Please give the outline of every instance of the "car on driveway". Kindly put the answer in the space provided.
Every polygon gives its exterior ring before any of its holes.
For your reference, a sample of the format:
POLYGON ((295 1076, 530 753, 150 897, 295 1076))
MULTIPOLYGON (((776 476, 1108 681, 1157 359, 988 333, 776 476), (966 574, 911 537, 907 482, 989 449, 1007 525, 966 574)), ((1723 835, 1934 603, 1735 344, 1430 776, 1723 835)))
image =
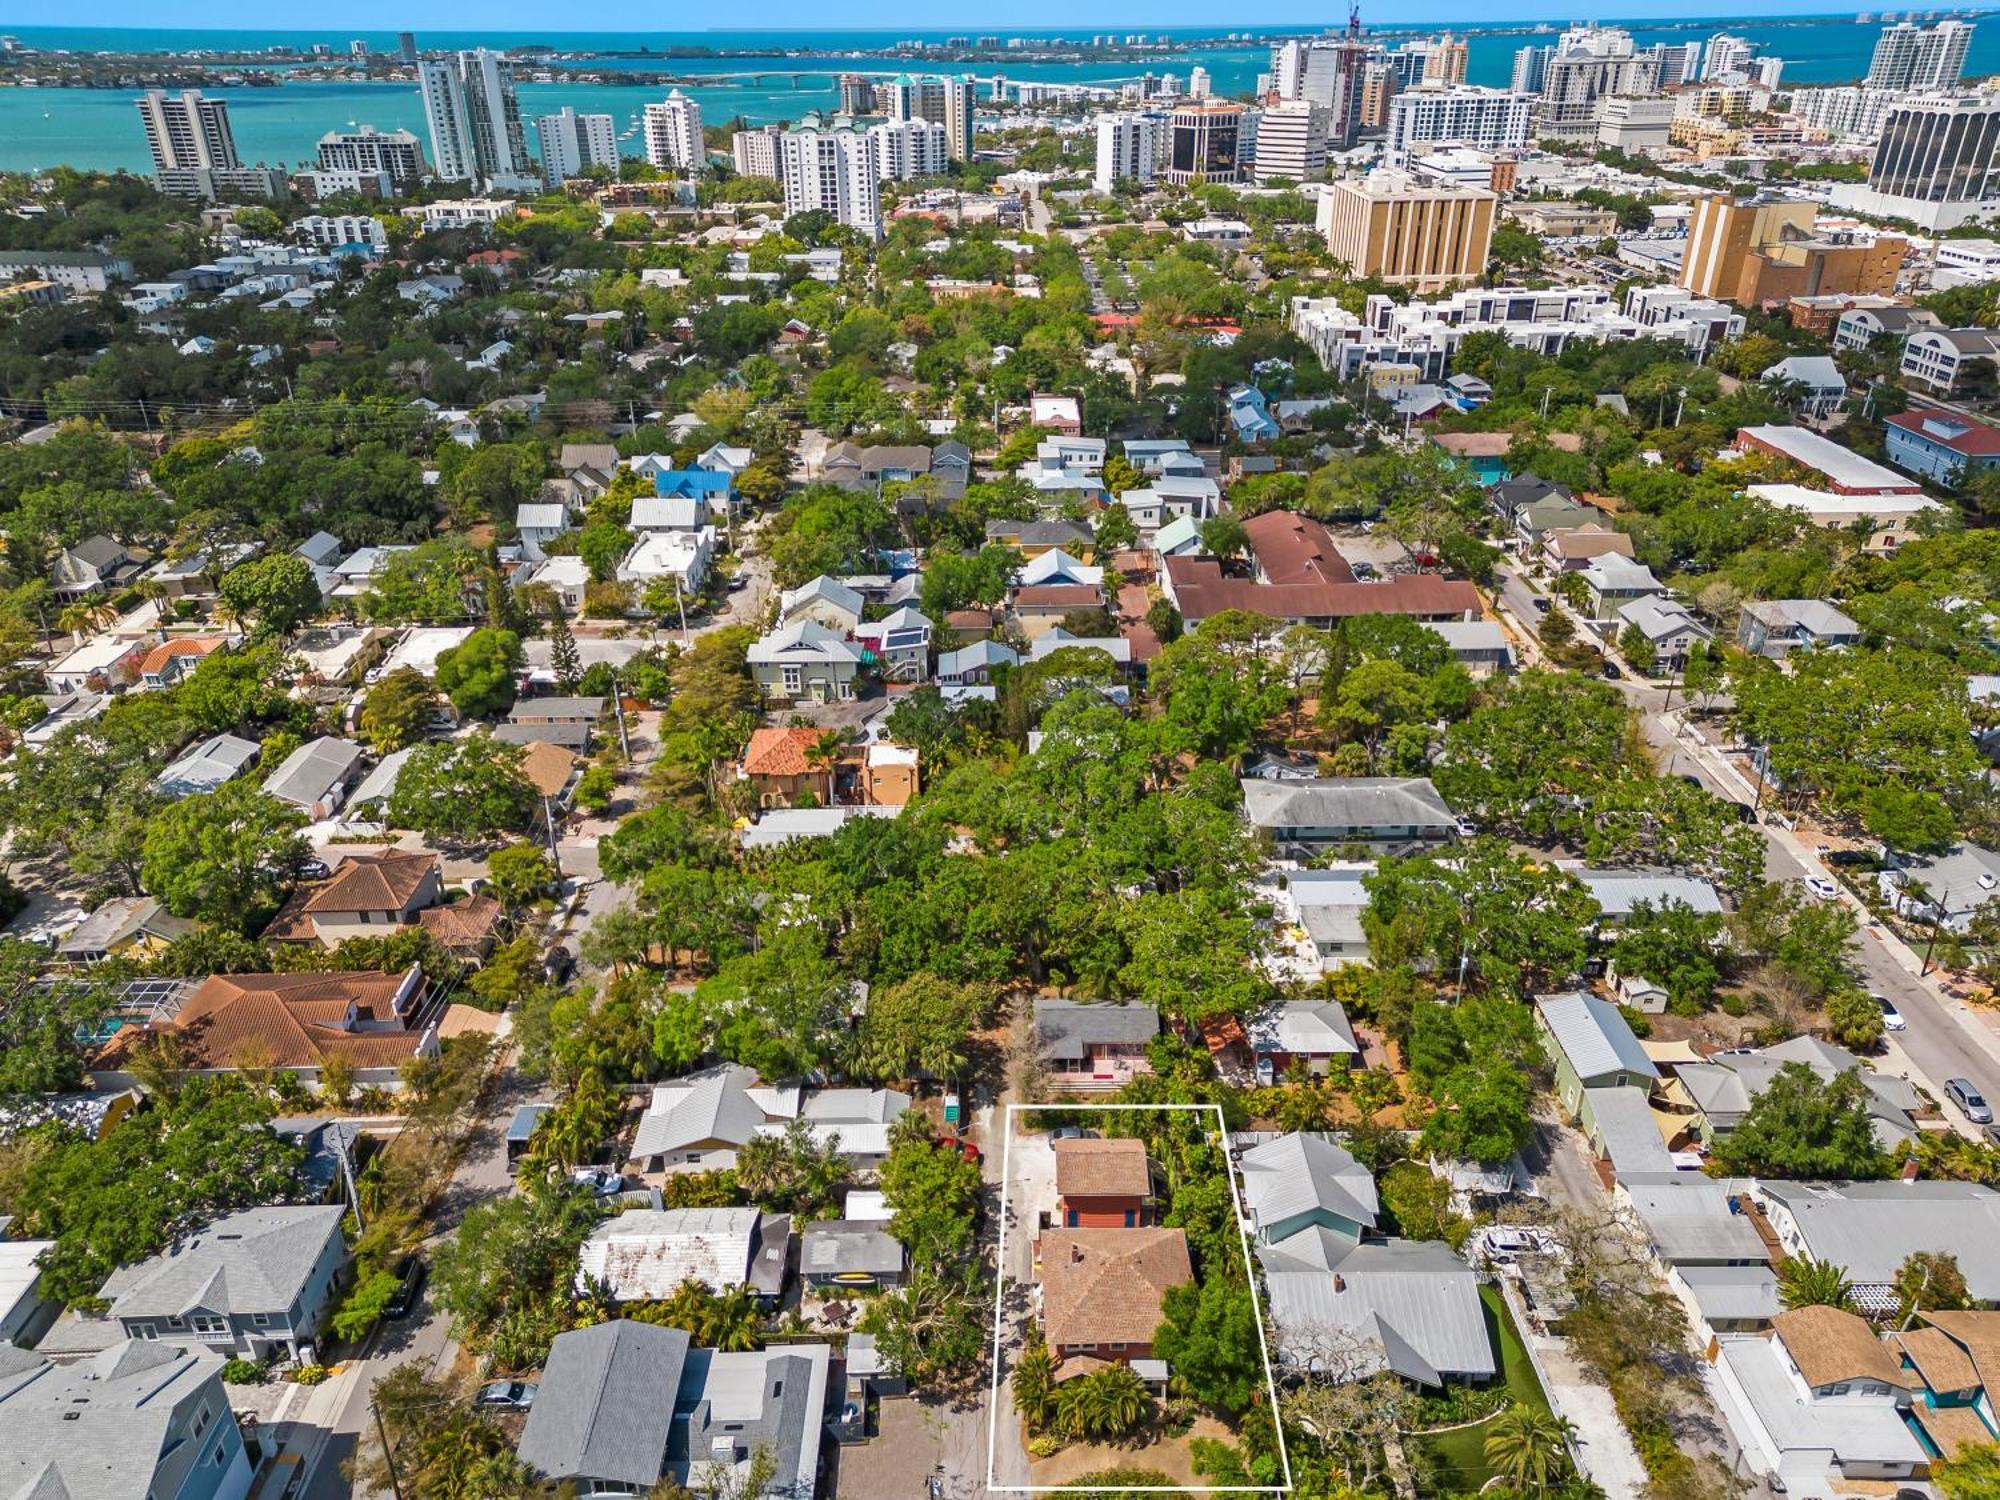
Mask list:
POLYGON ((536 1384, 520 1381, 502 1380, 488 1383, 478 1393, 475 1404, 481 1408, 525 1410, 532 1407, 537 1389, 536 1384))
POLYGON ((1870 997, 1875 1001, 1880 1009, 1884 1028, 1889 1031, 1898 1032, 1906 1030, 1908 1023, 1899 1010, 1889 998, 1880 994, 1874 994, 1870 997))
POLYGON ((1947 1080, 1944 1086, 1945 1093, 1964 1114, 1970 1122, 1976 1125, 1989 1125, 1994 1123, 1994 1116, 1990 1106, 1974 1084, 1967 1078, 1955 1077, 1947 1080))
POLYGON ((1078 1126, 1058 1126, 1050 1132, 1050 1141, 1093 1139, 1097 1137, 1097 1132, 1078 1126))
POLYGON ((605 1169, 587 1167, 574 1170, 571 1175, 572 1183, 589 1188, 602 1197, 622 1192, 625 1186, 625 1179, 621 1174, 605 1169))
POLYGON ((1834 900, 1838 898, 1839 892, 1837 885, 1830 879, 1819 876, 1806 876, 1803 882, 1810 894, 1821 900, 1834 900))

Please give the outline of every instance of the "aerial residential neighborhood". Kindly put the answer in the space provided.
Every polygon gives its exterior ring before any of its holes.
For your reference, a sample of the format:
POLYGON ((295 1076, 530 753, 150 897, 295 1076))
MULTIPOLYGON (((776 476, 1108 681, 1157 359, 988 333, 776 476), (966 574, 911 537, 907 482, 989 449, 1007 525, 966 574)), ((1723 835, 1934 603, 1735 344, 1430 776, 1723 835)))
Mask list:
POLYGON ((18 29, 1 39, 0 526, 0 1500, 970 1500, 990 1494, 1274 1493, 1328 1500, 2000 1500, 2000 245, 2000 32, 1970 15, 1558 25, 1471 16, 1448 32, 1356 12, 1346 25, 1013 35, 835 31, 531 37, 496 12, 487 46, 419 45, 419 35, 18 29))

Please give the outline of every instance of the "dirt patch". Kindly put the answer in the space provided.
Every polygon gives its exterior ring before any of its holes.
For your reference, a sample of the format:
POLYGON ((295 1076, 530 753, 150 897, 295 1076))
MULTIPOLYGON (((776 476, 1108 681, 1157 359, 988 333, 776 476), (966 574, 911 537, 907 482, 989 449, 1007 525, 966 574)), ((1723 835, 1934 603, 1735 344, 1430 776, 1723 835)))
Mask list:
POLYGON ((1071 1484, 1084 1475, 1112 1468, 1142 1468, 1166 1474, 1174 1483, 1185 1486, 1205 1483, 1192 1467, 1189 1448, 1194 1438, 1209 1438, 1233 1444, 1237 1435, 1221 1422, 1206 1416, 1197 1419, 1187 1434, 1177 1436, 1155 1433, 1121 1445, 1079 1443, 1068 1446, 1048 1458, 1030 1461, 1031 1482, 1038 1486, 1071 1484))

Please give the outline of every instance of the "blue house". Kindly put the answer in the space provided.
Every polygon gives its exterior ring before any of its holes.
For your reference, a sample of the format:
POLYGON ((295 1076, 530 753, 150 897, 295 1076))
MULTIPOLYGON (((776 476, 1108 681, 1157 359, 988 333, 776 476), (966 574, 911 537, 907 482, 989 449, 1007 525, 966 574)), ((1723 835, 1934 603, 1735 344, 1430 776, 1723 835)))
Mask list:
POLYGON ((701 469, 670 469, 659 471, 656 476, 656 494, 663 498, 686 498, 703 502, 713 515, 723 518, 733 511, 736 497, 733 486, 733 476, 730 472, 701 469))
POLYGON ((2000 463, 2000 428, 1956 413, 1939 410, 1914 409, 1884 417, 1885 454, 1890 463, 1903 470, 1923 476, 1943 486, 1959 486, 1977 472, 2000 463))
POLYGON ((1275 440, 1280 434, 1279 425, 1270 412, 1264 395, 1257 387, 1245 385, 1233 388, 1228 394, 1228 416, 1238 438, 1247 444, 1256 444, 1275 440))

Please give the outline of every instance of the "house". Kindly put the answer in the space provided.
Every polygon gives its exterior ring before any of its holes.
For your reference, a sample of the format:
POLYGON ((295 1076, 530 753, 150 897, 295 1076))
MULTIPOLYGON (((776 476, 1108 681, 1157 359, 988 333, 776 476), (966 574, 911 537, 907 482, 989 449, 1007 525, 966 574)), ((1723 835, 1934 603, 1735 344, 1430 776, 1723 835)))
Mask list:
POLYGON ((303 811, 310 822, 327 818, 341 806, 344 789, 363 759, 363 747, 351 741, 322 736, 302 744, 262 783, 265 794, 303 811))
POLYGON ((591 577, 588 566, 580 556, 559 554, 523 567, 512 576, 511 582, 517 591, 533 585, 550 590, 562 609, 572 615, 583 607, 591 577))
POLYGON ((1205 468, 1199 456, 1194 454, 1187 440, 1180 438, 1165 439, 1127 439, 1121 445, 1124 458, 1140 473, 1150 478, 1168 474, 1201 475, 1205 468))
POLYGON ((1897 1076, 1868 1069, 1854 1053, 1818 1038, 1803 1036, 1764 1049, 1735 1049, 1715 1053, 1700 1062, 1675 1064, 1678 1095, 1691 1109, 1690 1130, 1708 1142, 1735 1129, 1778 1073, 1787 1066, 1804 1065, 1825 1082, 1845 1073, 1857 1073, 1867 1092, 1867 1106, 1876 1140, 1886 1150, 1895 1150, 1918 1134, 1913 1117, 1923 1106, 1912 1084, 1897 1076))
POLYGON ((497 899, 482 893, 428 907, 417 913, 417 922, 446 952, 463 961, 476 964, 483 963, 497 941, 506 922, 506 910, 497 899))
POLYGON ((1924 307, 1853 307, 1841 313, 1834 327, 1832 343, 1837 352, 1866 349, 1884 335, 1900 338, 1924 329, 1940 329, 1943 325, 1937 315, 1924 307))
POLYGON ((351 854, 342 859, 325 879, 296 887, 262 936, 267 941, 283 943, 315 943, 329 950, 354 937, 380 937, 416 922, 421 911, 438 903, 443 897, 441 861, 433 854, 392 850, 381 853, 351 854))
POLYGON ((1515 665, 1513 649, 1501 624, 1491 620, 1450 620, 1429 622, 1427 628, 1444 640, 1452 659, 1477 678, 1511 671, 1515 665))
POLYGON ((776 1298, 782 1289, 790 1238, 790 1223, 785 1216, 764 1216, 754 1207, 629 1210, 596 1226, 580 1247, 578 1286, 601 1285, 613 1301, 654 1301, 668 1298, 683 1284, 693 1280, 720 1294, 747 1285, 762 1299, 776 1298))
POLYGON ((1736 1335, 1720 1339, 1713 1366, 1718 1403, 1742 1442, 1751 1466, 1773 1477, 1772 1488, 1801 1495, 1849 1491, 1865 1483, 1922 1478, 1929 1456, 1904 1415, 1910 1403, 1909 1380, 1886 1345, 1860 1316, 1833 1307, 1809 1306, 1782 1312, 1772 1319, 1770 1336, 1736 1335))
POLYGON ((826 1220, 806 1224, 800 1236, 799 1274, 810 1285, 824 1292, 899 1286, 905 1278, 906 1258, 903 1246, 878 1223, 826 1220))
POLYGON ((256 553, 262 544, 253 541, 197 550, 185 556, 163 558, 142 574, 138 582, 161 599, 213 600, 219 596, 219 580, 238 564, 256 553))
POLYGON ((1148 1225, 1153 1194, 1151 1170, 1143 1140, 1116 1136, 1112 1138, 1072 1138, 1053 1141, 1058 1225, 1068 1229, 1136 1228, 1148 1225))
POLYGON ((755 460, 755 451, 751 447, 715 442, 695 459, 695 468, 729 475, 732 479, 742 474, 755 460))
POLYGON ((751 645, 746 656, 752 674, 766 699, 819 702, 847 701, 853 698, 862 664, 861 650, 844 636, 806 619, 769 633, 751 645))
POLYGON ((1798 649, 1829 649, 1859 644, 1862 635, 1857 622, 1823 600, 1792 599, 1759 601, 1743 605, 1739 619, 1738 644, 1748 652, 1780 661, 1798 649))
POLYGON ((1220 488, 1214 480, 1204 475, 1190 476, 1163 475, 1145 486, 1128 489, 1119 498, 1137 529, 1144 534, 1156 532, 1171 521, 1185 519, 1201 522, 1219 513, 1221 502, 1220 488))
POLYGON ((1555 1092, 1562 1105, 1588 1136, 1593 1130, 1591 1091, 1632 1088, 1645 1095, 1660 1075, 1616 1005, 1581 992, 1537 996, 1535 1014, 1542 1045, 1555 1071, 1555 1092))
POLYGON ((2000 1442, 2000 1349, 2000 1312, 1989 1310, 1936 1310, 1916 1313, 1914 1320, 1919 1326, 1902 1329, 1890 1336, 1890 1348, 1898 1357, 1913 1396, 1909 1414, 1929 1442, 1945 1458, 1956 1458, 1965 1448, 2000 1442))
POLYGON ((1167 1292, 1194 1279, 1184 1231, 1177 1227, 1051 1229, 1043 1233, 1036 1244, 1043 1335, 1060 1373, 1063 1361, 1078 1357, 1122 1363, 1151 1358, 1167 1292))
POLYGON ((1560 572, 1578 571, 1597 557, 1614 554, 1629 559, 1635 557, 1630 535, 1593 522, 1573 527, 1560 528, 1547 532, 1542 541, 1542 554, 1560 572))
POLYGON ((915 799, 920 789, 920 751, 915 747, 877 740, 869 743, 863 752, 860 790, 868 806, 900 809, 915 799))
POLYGON ((1103 582, 1105 570, 1102 566, 1086 563, 1061 548, 1044 552, 1027 560, 1016 570, 1013 581, 1015 588, 1025 588, 1059 585, 1100 587, 1103 582))
POLYGON ((1915 409, 1888 415, 1882 418, 1886 457, 1895 467, 1923 476, 1944 487, 1956 488, 1977 474, 2000 463, 2000 428, 1956 411, 1915 409))
POLYGON ((955 651, 942 653, 938 660, 937 681, 940 686, 951 687, 989 684, 995 667, 1017 667, 1020 663, 1020 654, 1003 642, 982 639, 955 651))
POLYGON ((547 559, 546 546, 570 529, 570 519, 567 507, 559 503, 524 502, 518 505, 515 521, 523 558, 530 563, 540 563, 547 559))
POLYGON ((519 699, 507 714, 507 721, 513 724, 539 727, 554 726, 573 726, 594 727, 604 716, 609 699, 600 695, 548 695, 519 699))
POLYGON ((1295 1133, 1260 1142, 1239 1156, 1243 1204, 1265 1280, 1279 1363, 1294 1372, 1322 1372, 1350 1380, 1384 1368, 1421 1385, 1436 1387, 1448 1380, 1488 1380, 1497 1368, 1474 1272, 1442 1242, 1385 1238, 1376 1232, 1380 1204, 1371 1174, 1329 1136, 1295 1133))
POLYGON ((135 580, 148 561, 146 553, 128 548, 106 536, 95 535, 59 551, 51 569, 50 580, 52 592, 59 598, 66 599, 117 591, 135 580))
POLYGON ((145 642, 107 634, 82 644, 49 667, 44 675, 50 693, 57 695, 112 692, 136 682, 139 666, 149 650, 145 642))
POLYGON ((1588 590, 1588 617, 1595 622, 1607 622, 1616 618, 1623 606, 1634 601, 1664 594, 1666 590, 1648 567, 1631 559, 1613 554, 1605 554, 1592 558, 1578 573, 1588 590))
POLYGON ((1965 1277, 1971 1301, 1984 1306, 2000 1305, 2000 1260, 1990 1252, 2000 1232, 2000 1193, 1972 1182, 1916 1180, 1904 1182, 1795 1183, 1758 1180, 1752 1194, 1787 1254, 1803 1255, 1845 1267, 1858 1309, 1880 1315, 1898 1306, 1892 1285, 1897 1271, 1910 1254, 1921 1250, 1955 1255, 1965 1277))
POLYGON ((1099 584, 1063 583, 1045 583, 1015 587, 1009 601, 1013 616, 1027 634, 1033 636, 1052 628, 1071 613, 1104 610, 1106 601, 1099 584))
POLYGON ((921 683, 929 676, 932 622, 914 606, 904 605, 878 621, 857 625, 852 632, 853 639, 874 655, 876 672, 885 682, 921 683))
POLYGON ((1109 452, 1106 439, 1076 436, 1045 438, 1038 443, 1035 457, 1020 470, 1021 476, 1030 480, 1063 479, 1094 481, 1101 476, 1109 452))
MULTIPOLYGON (((1692 1172, 1662 1177, 1620 1181, 1616 1192, 1645 1230, 1652 1251, 1659 1260, 1677 1274, 1721 1268, 1751 1268, 1770 1272, 1770 1251, 1744 1211, 1742 1196, 1727 1183, 1692 1172)), ((1764 1314, 1765 1322, 1776 1309, 1775 1285, 1770 1308, 1764 1314)))
POLYGON ((1426 777, 1315 777, 1308 780, 1269 781, 1252 778, 1240 780, 1246 817, 1254 829, 1267 835, 1282 850, 1300 848, 1312 850, 1349 843, 1399 844, 1446 841, 1459 835, 1459 820, 1426 777))
POLYGON ((1129 1002, 1086 1002, 1037 996, 1034 1007, 1036 1032, 1053 1086, 1064 1092, 1100 1092, 1120 1089, 1135 1076, 1152 1073, 1147 1047, 1159 1031, 1159 1014, 1152 1006, 1129 1002))
POLYGON ((1952 396, 1974 365, 1983 363, 1991 374, 1996 359, 2000 359, 2000 335, 1989 329, 1977 328, 1919 328, 1906 335, 1897 372, 1905 382, 1923 387, 1938 396, 1952 396))
POLYGON ((2000 855, 1978 845, 1960 843, 1935 856, 1897 856, 1897 867, 1878 874, 1878 886, 1883 896, 1900 915, 1923 924, 1933 924, 1957 932, 1966 932, 1979 909, 2000 895, 2000 855), (1911 887, 1921 887, 1924 895, 1912 895, 1911 887))
POLYGON ((128 1338, 193 1346, 262 1361, 276 1354, 308 1358, 338 1291, 348 1252, 341 1228, 344 1205, 261 1206, 218 1219, 148 1260, 113 1272, 97 1294, 128 1338))
POLYGON ((1244 385, 1233 388, 1225 395, 1226 415, 1237 439, 1250 447, 1275 440, 1280 434, 1279 424, 1271 414, 1265 397, 1257 387, 1244 385))
POLYGON ((1161 558, 1196 555, 1204 551, 1200 531, 1200 524, 1188 516, 1166 522, 1152 537, 1152 550, 1161 558))
MULTIPOLYGON (((1520 512, 1528 505, 1552 497, 1573 501, 1573 494, 1567 487, 1547 480, 1528 470, 1519 475, 1505 476, 1489 482, 1486 501, 1507 523, 1516 524, 1520 512)), ((1462 458, 1477 456, 1503 458, 1512 440, 1508 433, 1491 434, 1449 434, 1433 436, 1432 443, 1462 458)))
POLYGON ((1577 866, 1568 869, 1599 906, 1596 928, 1601 933, 1627 922, 1640 902, 1646 902, 1656 911, 1675 903, 1701 914, 1719 914, 1724 910, 1715 885, 1703 877, 1656 870, 1597 868, 1577 866))
POLYGON ((0 1219, 0 1347, 32 1348, 61 1311, 60 1303, 47 1296, 40 1259, 58 1243, 52 1240, 23 1240, 6 1237, 9 1226, 5 1219, 0 1219))
POLYGON ((1825 488, 1847 495, 1920 494, 1921 486, 1819 433, 1792 424, 1739 428, 1733 444, 1738 453, 1765 453, 1793 463, 1817 476, 1825 488))
POLYGON ((179 1051, 177 1071, 183 1074, 227 1073, 250 1067, 295 1072, 306 1086, 317 1087, 325 1060, 338 1055, 351 1067, 358 1087, 401 1088, 401 1067, 414 1058, 437 1055, 436 1026, 426 1017, 430 997, 421 968, 414 965, 406 972, 358 971, 212 975, 188 992, 172 1013, 119 1029, 90 1058, 86 1067, 96 1090, 124 1089, 137 1083, 130 1064, 155 1035, 166 1033, 179 1051))
POLYGON ((1529 552, 1543 548, 1549 536, 1556 532, 1600 524, 1602 513, 1573 499, 1565 491, 1541 496, 1518 506, 1512 513, 1513 530, 1529 552))
POLYGON ((1075 396, 1035 393, 1030 396, 1030 424, 1034 427, 1058 436, 1076 437, 1081 434, 1082 422, 1080 404, 1075 396))
POLYGON ((776 848, 794 840, 830 837, 855 819, 867 816, 894 816, 901 808, 863 805, 826 808, 793 809, 775 808, 764 811, 752 825, 739 831, 738 842, 741 849, 776 848))
POLYGON ((1781 400, 1791 405, 1797 416, 1804 421, 1823 421, 1839 410, 1847 392, 1847 380, 1829 355, 1792 355, 1763 370, 1760 379, 1764 384, 1778 386, 1781 400))
POLYGON ((171 686, 190 674, 206 657, 227 644, 222 637, 178 637, 154 647, 142 658, 138 668, 139 684, 145 688, 156 690, 171 686))
POLYGON ((68 935, 56 948, 57 959, 69 964, 91 964, 115 957, 142 962, 158 957, 174 940, 198 929, 195 922, 171 915, 155 898, 144 896, 115 897, 105 902, 68 935))
POLYGON ((821 574, 796 588, 780 593, 778 618, 782 625, 808 621, 840 634, 849 636, 861 622, 865 606, 862 594, 840 580, 821 574))
MULTIPOLYGON (((706 516, 714 520, 726 520, 733 514, 736 500, 732 474, 726 470, 696 469, 662 469, 654 474, 656 498, 664 500, 692 501, 706 516)), ((641 501, 635 501, 633 526, 638 528, 641 501)))
POLYGON ((1191 628, 1214 615, 1228 611, 1245 611, 1283 621, 1327 628, 1340 619, 1372 614, 1397 614, 1429 622, 1479 619, 1482 607, 1477 591, 1471 583, 1431 573, 1400 574, 1376 582, 1332 581, 1331 565, 1325 566, 1326 578, 1302 577, 1293 582, 1275 583, 1228 575, 1216 559, 1192 555, 1164 556, 1160 586, 1191 628))
POLYGON ((716 528, 706 526, 692 530, 653 530, 640 532, 633 546, 616 568, 617 580, 638 585, 642 603, 645 596, 644 586, 658 579, 673 583, 676 602, 683 607, 685 596, 699 594, 706 585, 717 542, 716 528))
POLYGON ((921 445, 874 445, 863 447, 850 442, 842 442, 829 449, 821 461, 820 480, 846 488, 872 488, 885 483, 905 482, 929 475, 933 451, 921 445))
POLYGON ((1347 964, 1369 961, 1370 949, 1362 918, 1370 899, 1363 880, 1375 870, 1373 862, 1344 862, 1317 869, 1288 868, 1279 873, 1273 893, 1274 921, 1280 926, 1295 929, 1303 936, 1307 971, 1314 974, 1327 974, 1347 964))
POLYGON ((1316 1076, 1347 1068, 1362 1052, 1345 1012, 1338 1001, 1285 1000, 1269 1008, 1252 1020, 1246 1030, 1261 1078, 1267 1069, 1273 1077, 1283 1075, 1295 1065, 1316 1076))
POLYGON ((62 1500, 88 1496, 96 1500, 144 1500, 171 1495, 176 1500, 241 1500, 251 1485, 251 1465, 221 1377, 225 1359, 208 1349, 124 1340, 75 1363, 58 1363, 24 1349, 0 1346, 0 1491, 23 1500, 62 1500))
POLYGON ((749 783, 760 807, 788 806, 808 795, 822 806, 834 803, 834 765, 838 751, 822 756, 821 749, 830 732, 808 727, 762 726, 753 731, 737 771, 737 779, 749 783))
POLYGON ((988 520, 985 534, 987 544, 1010 547, 1020 552, 1024 559, 1032 560, 1047 552, 1061 550, 1087 562, 1095 555, 1095 536, 1089 528, 1078 523, 1064 520, 1003 520, 988 520))
POLYGON ((1697 643, 1705 644, 1713 640, 1713 631, 1694 617, 1683 603, 1665 595, 1655 595, 1632 600, 1618 607, 1616 613, 1620 631, 1637 629, 1651 648, 1651 662, 1637 664, 1655 671, 1676 672, 1684 667, 1689 653, 1697 643))
POLYGON ((517 1448, 520 1462, 566 1492, 580 1496, 637 1495, 668 1489, 716 1490, 747 1500, 810 1500, 815 1492, 828 1397, 829 1347, 821 1343, 785 1343, 759 1351, 725 1352, 695 1347, 680 1329, 616 1320, 561 1333, 554 1340, 517 1448), (769 1471, 755 1490, 748 1484, 754 1473, 769 1471))
POLYGON ((611 443, 587 443, 564 443, 559 450, 558 465, 565 475, 572 475, 580 470, 587 469, 602 475, 612 474, 619 467, 620 459, 616 446, 611 443))
POLYGON ((693 1170, 708 1171, 734 1167, 738 1150, 754 1137, 783 1131, 792 1120, 804 1119, 817 1138, 839 1137, 840 1154, 854 1167, 873 1170, 887 1156, 889 1127, 911 1106, 908 1094, 886 1089, 813 1089, 759 1085, 753 1071, 733 1064, 656 1085, 639 1123, 627 1161, 633 1172, 672 1174, 693 1170))

